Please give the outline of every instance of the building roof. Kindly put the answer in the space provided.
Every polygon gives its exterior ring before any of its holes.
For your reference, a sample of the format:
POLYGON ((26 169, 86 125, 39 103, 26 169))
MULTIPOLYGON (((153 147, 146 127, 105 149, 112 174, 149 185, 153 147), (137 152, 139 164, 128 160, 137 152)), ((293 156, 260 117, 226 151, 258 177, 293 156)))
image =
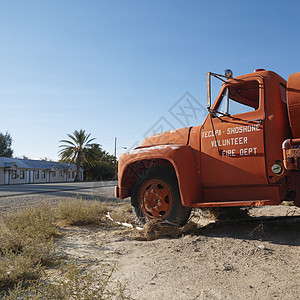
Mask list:
MULTIPOLYGON (((10 168, 15 165, 17 168, 22 169, 42 169, 51 170, 55 169, 64 170, 70 170, 71 167, 73 169, 71 170, 76 170, 76 164, 71 164, 58 162, 46 161, 35 160, 25 159, 12 158, 4 157, 0 157, 0 168, 10 168)), ((80 170, 83 171, 82 167, 80 170)))

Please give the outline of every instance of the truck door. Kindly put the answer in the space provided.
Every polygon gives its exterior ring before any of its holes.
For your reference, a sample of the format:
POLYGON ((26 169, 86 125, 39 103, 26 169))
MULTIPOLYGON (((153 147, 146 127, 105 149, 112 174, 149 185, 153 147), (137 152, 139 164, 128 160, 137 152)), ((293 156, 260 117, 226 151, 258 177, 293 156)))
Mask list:
POLYGON ((258 77, 252 78, 237 81, 233 80, 224 84, 218 97, 212 109, 212 113, 208 115, 201 129, 201 169, 204 188, 210 189, 217 188, 239 186, 263 185, 267 183, 265 164, 264 145, 264 87, 262 78, 258 77))

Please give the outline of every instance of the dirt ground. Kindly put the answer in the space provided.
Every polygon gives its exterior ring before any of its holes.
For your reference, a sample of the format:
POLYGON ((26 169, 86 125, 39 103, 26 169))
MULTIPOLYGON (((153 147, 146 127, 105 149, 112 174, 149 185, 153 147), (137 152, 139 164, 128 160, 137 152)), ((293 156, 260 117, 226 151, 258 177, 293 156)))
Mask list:
POLYGON ((263 221, 256 217, 271 216, 300 215, 300 209, 287 206, 273 207, 253 208, 249 211, 250 221, 241 222, 232 220, 216 221, 198 216, 197 211, 192 220, 197 223, 197 229, 191 234, 184 234, 176 238, 165 237, 149 241, 136 239, 139 235, 136 231, 122 226, 110 227, 70 227, 62 229, 64 235, 57 240, 58 252, 76 257, 83 264, 92 268, 100 267, 106 264, 112 265, 116 264, 115 279, 126 285, 133 299, 300 299, 300 220, 294 218, 263 221))

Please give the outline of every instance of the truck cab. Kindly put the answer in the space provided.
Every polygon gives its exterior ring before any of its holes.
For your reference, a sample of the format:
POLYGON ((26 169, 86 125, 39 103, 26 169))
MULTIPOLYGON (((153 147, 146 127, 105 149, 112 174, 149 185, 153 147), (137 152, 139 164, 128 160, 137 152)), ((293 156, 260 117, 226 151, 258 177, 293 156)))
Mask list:
POLYGON ((131 197, 133 209, 139 221, 143 224, 152 219, 164 220, 183 225, 187 220, 192 208, 235 206, 249 206, 278 205, 284 200, 292 200, 296 205, 300 205, 298 188, 300 184, 297 164, 300 153, 298 137, 300 126, 297 122, 300 116, 299 102, 300 79, 297 73, 291 75, 288 82, 274 72, 260 69, 252 73, 236 77, 228 69, 224 75, 207 73, 208 96, 207 101, 208 114, 202 125, 174 130, 146 138, 139 147, 120 156, 118 173, 119 179, 116 195, 121 198, 131 197), (221 89, 213 105, 211 105, 211 77, 215 77, 223 81, 221 89), (284 150, 281 149, 284 142, 284 150))

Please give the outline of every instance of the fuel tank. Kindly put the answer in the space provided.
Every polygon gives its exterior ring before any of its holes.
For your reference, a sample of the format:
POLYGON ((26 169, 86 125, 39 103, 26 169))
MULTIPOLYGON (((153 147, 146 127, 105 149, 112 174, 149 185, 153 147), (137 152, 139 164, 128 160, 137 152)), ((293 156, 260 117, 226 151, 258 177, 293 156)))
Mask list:
POLYGON ((290 125, 292 132, 294 138, 299 138, 300 136, 300 72, 296 73, 294 73, 289 76, 287 84, 287 103, 288 113, 290 125))

